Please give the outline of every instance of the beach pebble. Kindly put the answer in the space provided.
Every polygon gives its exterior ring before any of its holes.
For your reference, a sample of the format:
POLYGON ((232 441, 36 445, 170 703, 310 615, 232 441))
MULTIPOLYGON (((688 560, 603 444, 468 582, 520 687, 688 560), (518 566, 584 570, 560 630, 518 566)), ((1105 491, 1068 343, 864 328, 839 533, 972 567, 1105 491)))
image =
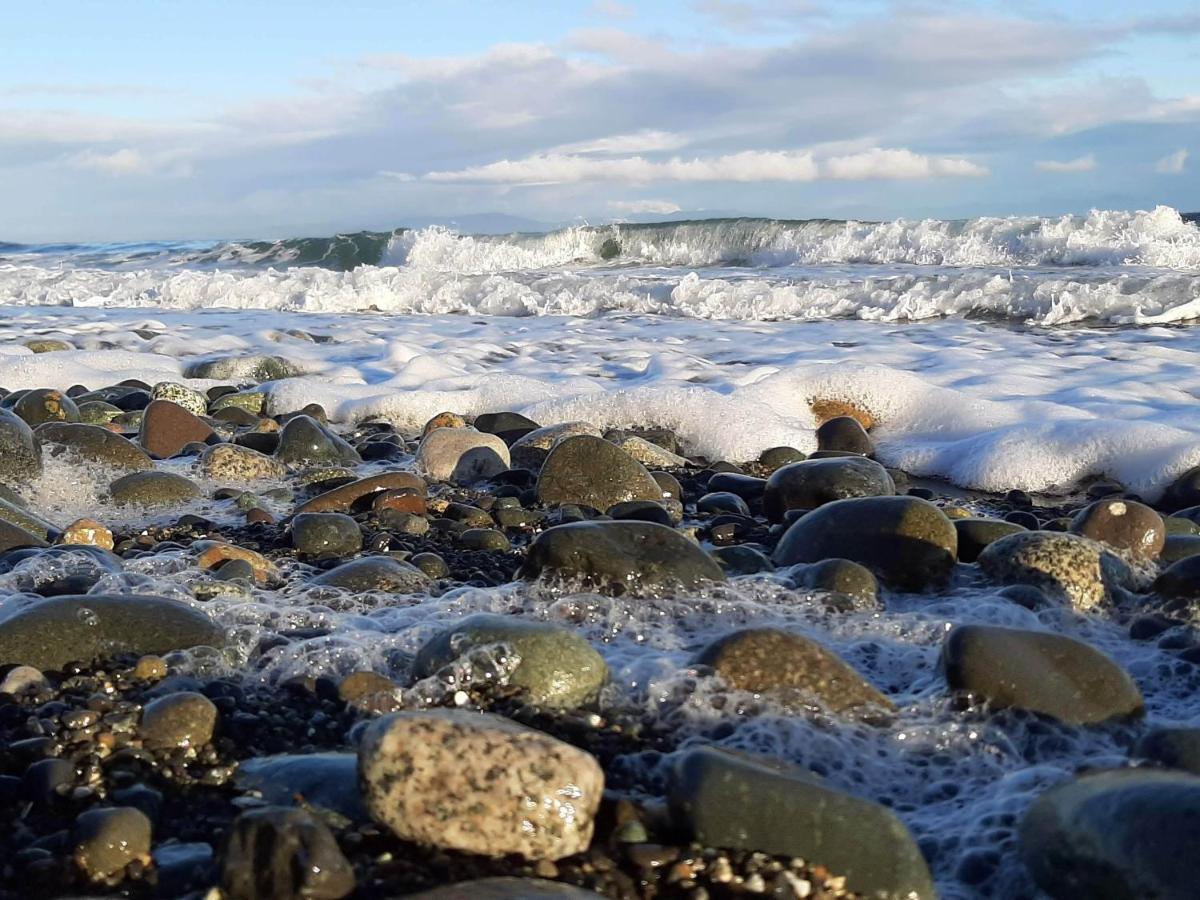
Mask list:
POLYGON ((661 488, 643 465, 612 444, 598 437, 580 435, 565 438, 555 445, 546 459, 539 474, 536 487, 538 502, 545 505, 580 504, 599 510, 606 510, 618 503, 633 500, 658 500, 662 498, 661 488))
POLYGON ((782 521, 786 512, 793 509, 810 510, 834 501, 851 498, 889 496, 896 493, 895 485, 887 470, 877 462, 858 456, 806 460, 785 466, 775 471, 766 482, 763 497, 764 511, 771 522, 782 521))
POLYGON ((612 443, 634 459, 648 467, 652 466, 658 468, 680 468, 687 465, 687 459, 641 437, 634 435, 622 434, 612 443))
POLYGON ((27 695, 35 695, 50 690, 51 685, 40 670, 34 667, 26 665, 19 665, 9 670, 0 681, 0 694, 6 694, 16 697, 21 697, 27 695))
POLYGON ((790 580, 795 587, 841 594, 849 597, 859 606, 866 608, 877 607, 879 602, 879 584, 871 570, 860 564, 846 559, 832 558, 805 565, 794 570, 790 580))
POLYGON ((99 400, 92 400, 78 403, 80 423, 104 426, 124 414, 121 409, 110 403, 99 400))
POLYGON ((265 409, 267 394, 261 391, 237 391, 225 394, 210 402, 209 411, 214 414, 223 410, 232 409, 241 410, 253 416, 256 422, 265 409))
POLYGON ((180 506, 200 498, 201 492, 195 483, 183 476, 171 472, 159 471, 148 471, 128 474, 112 482, 109 487, 109 495, 112 503, 118 506, 136 506, 146 508, 155 508, 180 506))
POLYGON ((1200 555, 1192 555, 1172 563, 1157 577, 1153 584, 1153 591, 1163 597, 1173 599, 1200 599, 1200 555))
POLYGON ((71 836, 73 857, 76 865, 87 879, 100 882, 120 875, 129 863, 139 861, 148 865, 150 861, 152 826, 145 813, 130 807, 92 809, 84 812, 76 818, 71 836))
POLYGON ((0 498, 0 520, 23 529, 46 541, 58 533, 59 529, 55 524, 31 511, 27 508, 0 498))
POLYGON ((137 442, 152 456, 162 459, 172 458, 192 442, 203 444, 215 438, 211 427, 199 417, 173 402, 165 400, 154 400, 143 411, 137 442))
MULTIPOLYGON (((382 474, 359 479, 324 492, 304 503, 296 509, 296 513, 319 512, 357 512, 373 505, 378 496, 386 492, 408 492, 423 498, 427 489, 425 481, 417 475, 406 472, 389 472, 382 474)), ((425 505, 422 499, 418 508, 407 509, 406 511, 424 513, 425 505)))
POLYGON ((1200 728, 1192 727, 1166 727, 1150 730, 1141 736, 1130 751, 1131 758, 1149 761, 1166 768, 1177 769, 1200 775, 1200 728))
POLYGON ((846 558, 866 566, 885 581, 903 588, 918 589, 945 578, 955 565, 957 554, 957 533, 952 522, 933 504, 916 498, 884 496, 842 500, 826 504, 800 518, 787 530, 774 551, 773 560, 780 566, 819 562, 826 559, 846 558))
POLYGON ((716 547, 711 551, 711 555, 728 575, 747 575, 773 571, 775 567, 769 558, 759 549, 742 544, 729 545, 731 546, 716 547))
POLYGON ((1070 526, 1071 532, 1103 543, 1129 554, 1136 559, 1153 560, 1159 556, 1165 540, 1165 529, 1162 518, 1154 509, 1136 501, 1120 499, 1102 499, 1093 503, 1075 515, 1070 526))
POLYGON ((509 539, 499 530, 492 528, 470 528, 458 535, 458 542, 460 547, 465 550, 506 552, 512 549, 509 539))
POLYGON ((536 472, 540 469, 555 444, 568 437, 584 435, 600 438, 602 433, 598 427, 586 422, 566 422, 539 428, 516 440, 510 447, 511 463, 513 467, 526 468, 536 472))
POLYGON ((230 825, 220 857, 220 885, 231 900, 282 900, 286 898, 304 898, 308 900, 339 900, 355 890, 354 869, 342 852, 329 828, 309 812, 298 809, 270 806, 241 813, 230 825))
POLYGON ((1169 565, 1192 556, 1200 555, 1200 535, 1171 534, 1166 537, 1159 555, 1158 560, 1162 565, 1169 565))
POLYGON ((235 785, 239 790, 258 792, 267 803, 283 806, 296 805, 299 800, 308 808, 318 807, 339 814, 356 823, 365 823, 370 820, 359 793, 356 754, 347 752, 320 752, 276 755, 246 759, 239 766, 235 776, 235 785))
POLYGON ((674 585, 695 586, 707 581, 725 581, 725 574, 715 560, 697 545, 675 530, 655 523, 632 521, 590 521, 558 525, 540 534, 530 546, 521 576, 530 579, 548 575, 568 578, 577 577, 600 586, 635 592, 649 591, 674 585))
POLYGON ((34 432, 46 452, 55 457, 65 453, 72 454, 78 462, 92 462, 126 473, 153 470, 154 463, 143 449, 121 435, 100 426, 79 423, 51 422, 39 426, 34 432))
POLYGON ((62 392, 54 389, 43 388, 26 391, 13 405, 12 411, 33 428, 48 422, 79 422, 79 411, 75 401, 62 392))
POLYGON ((398 707, 399 686, 390 679, 376 672, 367 670, 353 672, 342 678, 338 685, 338 696, 346 704, 364 712, 394 712, 398 707))
POLYGON ((849 416, 836 416, 822 423, 816 430, 818 451, 837 451, 869 456, 875 452, 872 440, 858 420, 849 416))
POLYGON ((303 373, 300 367, 287 359, 277 356, 250 355, 222 357, 190 364, 184 369, 184 377, 190 379, 206 379, 224 381, 246 381, 263 382, 295 377, 303 373))
POLYGON ((111 551, 114 547, 114 537, 112 531, 101 523, 93 519, 82 518, 76 520, 65 527, 57 540, 59 544, 94 546, 111 551))
POLYGON ((576 631, 549 623, 509 616, 476 613, 431 637, 418 651, 413 667, 416 678, 428 677, 474 648, 482 645, 504 643, 521 659, 508 683, 520 688, 528 701, 536 705, 555 708, 572 708, 594 699, 607 678, 607 668, 600 654, 576 631))
POLYGON ((527 417, 515 412, 483 413, 475 418, 473 425, 478 431, 499 436, 509 445, 541 427, 537 423, 527 417))
POLYGON ((36 534, 0 518, 0 552, 21 548, 38 548, 47 546, 46 541, 36 534))
POLYGON ((1114 588, 1132 586, 1133 574, 1128 565, 1102 544, 1079 535, 1039 531, 1015 533, 992 542, 980 552, 977 561, 983 572, 995 582, 1006 585, 1021 584, 1031 585, 1081 611, 1093 609, 1106 601, 1114 588))
POLYGON ((429 584, 426 575, 416 566, 384 556, 367 556, 344 563, 312 579, 311 584, 341 588, 356 592, 373 590, 397 593, 409 593, 422 590, 429 584))
POLYGON ((961 562, 970 563, 976 562, 981 552, 988 546, 1001 538, 1027 530, 1023 525, 999 519, 951 516, 947 509, 948 517, 951 517, 958 536, 958 558, 961 562))
POLYGON ((836 654, 809 638, 775 628, 750 628, 726 634, 700 651, 693 659, 691 664, 711 667, 731 688, 754 693, 770 693, 785 699, 816 703, 836 713, 859 707, 872 706, 889 710, 894 708, 892 702, 836 654))
POLYGON ((591 840, 594 819, 603 791, 604 775, 597 761, 584 751, 494 715, 449 710, 387 715, 367 727, 359 747, 359 773, 364 799, 372 817, 402 839, 489 856, 515 854, 532 860, 555 860, 586 850, 591 840))
POLYGON ((220 541, 202 540, 191 543, 190 549, 197 552, 196 565, 203 570, 214 570, 231 560, 243 561, 249 564, 256 578, 261 584, 278 579, 281 575, 273 563, 257 551, 220 541))
POLYGON ((161 696, 148 703, 143 710, 139 733, 145 745, 153 749, 194 748, 204 745, 211 740, 217 723, 218 713, 216 706, 203 694, 184 691, 161 696))
POLYGON ((358 465, 362 460, 358 453, 343 439, 309 416, 301 415, 290 418, 280 431, 275 456, 277 460, 292 468, 327 465, 358 465))
POLYGON ((55 339, 35 339, 24 342, 24 346, 32 352, 36 354, 68 351, 76 349, 72 345, 64 341, 55 339))
POLYGON ((421 436, 426 436, 433 431, 440 428, 447 428, 462 429, 468 427, 468 424, 464 417, 456 413, 450 412, 442 412, 429 419, 422 428, 421 436))
POLYGON ((492 477, 508 469, 510 464, 509 448, 501 438, 469 428, 453 427, 440 427, 426 434, 416 451, 416 467, 428 478, 434 481, 467 484, 492 477))
POLYGON ((208 447, 200 456, 199 463, 200 472, 204 477, 221 482, 252 483, 271 480, 279 480, 287 474, 287 468, 275 458, 237 444, 224 443, 208 447))
POLYGON ((1084 642, 1056 634, 982 625, 962 625, 954 627, 944 640, 941 661, 949 689, 969 693, 998 707, 1015 707, 1041 713, 1072 724, 1092 724, 1142 715, 1144 702, 1136 684, 1116 662, 1084 642))
POLYGON ((294 517, 291 524, 291 538, 293 546, 302 554, 319 558, 351 556, 361 550, 363 545, 362 529, 354 519, 342 513, 304 513, 294 517))
POLYGON ((769 475, 786 465, 796 462, 804 461, 807 457, 804 453, 793 447, 781 446, 769 448, 761 452, 757 460, 759 467, 769 475))
POLYGON ((1200 824, 1195 811, 1200 808, 1200 778, 1190 774, 1142 768, 1102 771, 1085 774, 1046 791, 1033 802, 1019 825, 1020 852, 1036 883, 1054 900, 1075 900, 1086 897, 1155 898, 1159 900, 1185 900, 1196 896, 1195 859, 1200 843, 1200 824))
POLYGON ((446 578, 449 574, 449 569, 443 558, 435 552, 421 552, 413 555, 410 560, 411 564, 431 579, 446 578))
POLYGON ((1200 465, 1186 471, 1167 487, 1161 501, 1163 507, 1173 512, 1195 506, 1200 506, 1200 465))
POLYGON ((704 845, 804 858, 846 878, 846 887, 865 896, 903 900, 936 896, 927 864, 910 832, 891 811, 879 804, 848 794, 824 783, 817 775, 789 765, 711 748, 684 750, 675 760, 667 794, 674 824, 704 845))
POLYGON ((42 473, 42 449, 39 441, 28 424, 9 410, 0 408, 0 482, 11 487, 23 487, 42 473))
POLYGON ((745 501, 739 495, 726 491, 718 491, 705 494, 698 499, 696 505, 697 512, 710 515, 717 515, 723 513, 729 513, 744 516, 750 516, 750 510, 745 501))
POLYGON ((674 525, 678 520, 666 506, 667 500, 659 502, 648 500, 633 500, 616 504, 608 509, 605 513, 611 518, 617 520, 629 520, 653 522, 666 526, 674 525))
POLYGON ((208 399, 206 395, 180 384, 172 382, 159 382, 152 387, 151 394, 152 400, 166 400, 174 403, 198 417, 204 417, 208 411, 208 399))

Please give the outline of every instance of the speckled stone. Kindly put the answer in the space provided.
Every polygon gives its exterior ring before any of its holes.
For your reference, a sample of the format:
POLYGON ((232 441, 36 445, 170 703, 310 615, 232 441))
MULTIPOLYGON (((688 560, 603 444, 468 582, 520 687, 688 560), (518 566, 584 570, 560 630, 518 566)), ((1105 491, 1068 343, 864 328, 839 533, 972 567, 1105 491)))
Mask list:
POLYGON ((201 495, 199 488, 190 480, 180 475, 163 471, 133 472, 112 482, 109 488, 110 499, 116 506, 129 505, 147 508, 160 508, 180 506, 198 499, 201 495))
POLYGON ((804 636, 773 628, 750 628, 727 634, 700 651, 693 660, 694 665, 710 666, 731 688, 756 693, 767 693, 800 701, 814 701, 836 714, 859 707, 871 706, 889 710, 895 708, 891 701, 833 652, 804 636))
POLYGON ((509 678, 509 683, 522 689, 528 700, 537 705, 556 708, 571 708, 594 699, 607 677, 607 667, 599 653, 576 631, 549 623, 509 616, 476 613, 434 636, 421 647, 414 662, 414 672, 418 678, 427 677, 479 645, 504 643, 522 660, 509 678))
POLYGON ((121 416, 123 412, 120 408, 108 402, 97 400, 93 400, 78 404, 80 418, 80 422, 84 424, 104 425, 121 416))
POLYGON ((223 395, 210 403, 209 408, 210 412, 215 413, 225 409, 240 409, 256 417, 263 413, 267 400, 267 394, 260 391, 244 391, 223 395))
POLYGON ((115 544, 113 533, 108 527, 93 519, 82 518, 76 520, 65 527, 59 537, 57 542, 61 544, 93 546, 112 551, 115 544))
POLYGON ((152 825, 145 813, 131 807, 89 809, 77 816, 72 833, 72 847, 75 864, 90 881, 103 881, 113 876, 119 876, 128 864, 136 860, 148 865, 150 860, 152 825))
POLYGON ((428 584, 428 578, 422 571, 413 565, 384 556, 367 556, 344 563, 314 578, 310 584, 342 588, 357 592, 373 590, 396 593, 410 593, 423 590, 428 584))
POLYGON ((196 692, 180 691, 156 698, 145 706, 138 731, 145 745, 153 749, 192 748, 201 746, 211 741, 218 719, 217 708, 208 697, 196 692))
POLYGON ((564 438, 555 445, 543 464, 536 486, 538 502, 546 505, 581 504, 600 510, 607 510, 618 503, 634 500, 662 500, 662 490, 642 464, 617 447, 601 438, 582 435, 564 438))
POLYGON ((80 422, 79 411, 74 401, 61 391, 46 388, 32 390, 23 394, 12 407, 14 413, 34 428, 46 422, 80 422))
POLYGON ((1156 559, 1162 551, 1165 539, 1165 528, 1162 517, 1150 507, 1135 501, 1120 499, 1102 499, 1090 505, 1076 514, 1071 523, 1070 532, 1087 537, 1128 553, 1137 559, 1146 560, 1156 559))
POLYGON ((1056 634, 982 625, 966 625, 953 628, 944 640, 941 662, 950 689, 969 693, 1000 707, 1017 707, 1048 715, 1072 724, 1092 724, 1142 715, 1144 701, 1136 684, 1118 664, 1088 644, 1056 634))
POLYGON ((508 469, 510 462, 509 448, 501 438, 469 428, 439 427, 427 433, 421 441, 416 453, 416 464, 419 471, 432 481, 466 484, 494 476, 508 469))
POLYGON ((64 341, 55 339, 36 339, 24 342, 24 346, 36 354, 68 351, 76 349, 72 345, 64 341))
POLYGON ((175 403, 198 417, 206 416, 208 409, 208 401, 206 395, 180 384, 171 382, 159 382, 152 387, 151 394, 152 399, 162 399, 175 403))
POLYGON ((442 412, 429 419, 425 424, 422 430, 422 436, 426 436, 433 431, 439 428, 448 428, 461 429, 466 428, 468 424, 465 418, 457 413, 449 412, 442 412))
POLYGON ((1026 584, 1040 588, 1050 596, 1065 601, 1077 610, 1088 611, 1106 602, 1113 587, 1130 587, 1134 577, 1129 567, 1102 544, 1077 535, 1042 531, 1033 531, 1014 534, 992 542, 978 555, 978 566, 993 580, 1005 585, 1026 584))
POLYGON ((42 473, 42 450, 40 442, 26 422, 9 410, 0 408, 0 484, 12 486, 23 486, 42 473))
POLYGON ((225 357, 193 363, 185 368, 184 377, 190 379, 209 379, 221 381, 247 381, 262 382, 294 377, 302 374, 300 367, 290 361, 278 356, 251 355, 240 357, 225 357))
POLYGON ((364 799, 371 816, 402 839, 494 857, 516 854, 529 859, 558 859, 586 850, 591 840, 594 819, 603 791, 604 775, 597 761, 584 751, 494 715, 452 710, 392 714, 367 727, 359 747, 359 773, 364 799))
POLYGON ((542 466, 550 451, 557 442, 567 437, 582 435, 601 437, 602 432, 597 426, 584 422, 568 422, 538 428, 522 437, 513 443, 510 449, 513 467, 529 468, 535 472, 542 466))
POLYGON ((225 482, 252 483, 268 480, 278 480, 286 476, 287 468, 275 458, 249 448, 235 444, 225 443, 209 447, 200 456, 199 464, 202 475, 213 480, 225 482))
POLYGON ((35 430, 35 434, 43 446, 44 451, 55 457, 65 453, 76 457, 78 461, 98 463, 104 467, 126 473, 152 470, 154 463, 143 449, 121 435, 100 426, 80 423, 52 422, 43 424, 35 430))

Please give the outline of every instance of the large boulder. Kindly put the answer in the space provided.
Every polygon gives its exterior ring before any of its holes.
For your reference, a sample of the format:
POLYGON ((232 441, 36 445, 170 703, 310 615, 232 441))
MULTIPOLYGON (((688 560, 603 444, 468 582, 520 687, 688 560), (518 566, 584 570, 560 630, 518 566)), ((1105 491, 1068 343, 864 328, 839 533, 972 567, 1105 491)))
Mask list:
POLYGON ((603 511, 619 503, 634 500, 662 500, 662 490, 646 468, 622 450, 601 438, 585 435, 579 435, 562 439, 550 452, 543 465, 536 486, 538 501, 546 505, 579 504, 603 511))
POLYGON ((980 552, 977 561, 981 569, 993 580, 1005 585, 1028 585, 1039 588, 1052 597, 1068 603, 1077 610, 1084 611, 1097 607, 1109 599, 1114 588, 1132 586, 1133 574, 1128 565, 1102 544, 1079 535, 1041 531, 1015 533, 992 542, 980 552))
POLYGON ((767 481, 763 497, 764 511, 772 522, 782 521, 786 512, 793 509, 808 510, 843 499, 894 495, 896 491, 893 480, 885 468, 875 461, 861 457, 852 456, 807 460, 786 465, 774 471, 767 481))
POLYGON ((497 716, 457 710, 396 713, 375 721, 364 732, 358 751, 360 785, 371 816, 401 839, 493 857, 515 854, 530 859, 557 859, 586 850, 591 840, 594 819, 603 791, 604 775, 597 761, 584 751, 497 716))
POLYGON ((911 834, 893 813, 881 805, 837 790, 812 774, 793 767, 707 748, 685 751, 675 762, 668 798, 674 821, 703 845, 798 857, 846 878, 847 888, 864 896, 902 900, 915 896, 923 900, 936 896, 926 861, 911 834))
POLYGON ((957 533, 953 524, 935 505, 923 500, 906 496, 884 496, 833 501, 809 513, 791 525, 775 549, 772 559, 780 566, 819 562, 830 558, 845 558, 869 568, 885 581, 902 588, 919 589, 946 577, 955 565, 957 556, 957 533))
POLYGON ((634 592, 672 586, 695 586, 706 581, 726 581, 725 575, 719 564, 700 547, 672 528, 656 523, 631 520, 578 522, 556 526, 544 532, 531 544, 521 574, 525 579, 548 575, 564 578, 579 578, 598 586, 634 592))
POLYGON ((981 625, 964 625, 953 628, 943 643, 942 666, 950 689, 968 693, 999 707, 1016 707, 1047 715, 1072 724, 1090 724, 1139 716, 1144 712, 1143 696, 1131 677, 1115 662, 1086 643, 1056 634, 981 625))

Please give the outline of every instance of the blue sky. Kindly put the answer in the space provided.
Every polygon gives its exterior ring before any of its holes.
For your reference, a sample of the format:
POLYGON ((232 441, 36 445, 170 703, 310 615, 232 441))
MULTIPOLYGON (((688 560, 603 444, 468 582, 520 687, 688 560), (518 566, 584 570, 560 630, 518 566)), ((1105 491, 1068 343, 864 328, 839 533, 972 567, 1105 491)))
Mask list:
POLYGON ((543 222, 718 213, 872 218, 1069 213, 1100 207, 1200 206, 1200 11, 1193 0, 1144 0, 1140 4, 1066 1, 896 3, 879 0, 563 0, 532 2, 144 2, 78 0, 6 7, 0 66, 0 240, 25 241, 284 236, 403 225, 494 212, 543 222))

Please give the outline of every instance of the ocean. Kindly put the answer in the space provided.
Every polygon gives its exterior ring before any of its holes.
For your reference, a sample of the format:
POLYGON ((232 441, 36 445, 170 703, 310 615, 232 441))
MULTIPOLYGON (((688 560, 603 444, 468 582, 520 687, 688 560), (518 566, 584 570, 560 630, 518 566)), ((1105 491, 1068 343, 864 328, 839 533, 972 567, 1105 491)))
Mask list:
MULTIPOLYGON (((268 385, 267 413, 283 413, 318 402, 340 426, 379 418, 410 434, 439 412, 520 411, 541 424, 584 420, 602 428, 667 427, 689 457, 744 463, 771 446, 816 450, 812 398, 835 398, 871 412, 877 459, 971 505, 1017 488, 1054 503, 1105 477, 1150 500, 1200 460, 1200 227, 1195 218, 1161 206, 1148 212, 1096 211, 1084 216, 878 222, 742 219, 572 227, 545 234, 465 235, 443 228, 403 229, 300 240, 0 246, 0 386, 11 389, 179 380, 187 363, 217 356, 263 354, 286 357, 303 373, 268 385), (22 344, 33 338, 61 339, 77 349, 33 355, 22 344)), ((574 625, 603 653, 613 677, 605 701, 674 730, 684 746, 703 742, 759 752, 817 769, 838 787, 889 804, 918 837, 944 898, 1022 897, 1029 881, 1016 853, 1015 824, 1033 796, 1084 767, 1123 764, 1142 724, 1083 728, 1018 717, 965 715, 948 700, 936 660, 951 624, 983 623, 1052 631, 1083 639, 1118 661, 1138 681, 1151 724, 1200 724, 1200 671, 1107 617, 1017 606, 975 576, 962 575, 938 593, 890 595, 883 609, 833 613, 766 575, 651 601, 586 593, 559 595, 516 582, 492 588, 466 586, 383 610, 314 593, 303 585, 210 602, 246 659, 265 630, 316 628, 330 634, 290 645, 251 673, 261 681, 378 668, 469 611, 513 612, 574 625), (780 625, 820 639, 888 694, 900 710, 887 725, 797 715, 767 700, 734 703, 687 671, 694 650, 736 625, 780 625)), ((44 516, 65 522, 94 511, 100 481, 51 459, 28 493, 44 516)), ((112 586, 134 579, 140 592, 183 597, 190 582, 182 554, 131 559, 112 586)), ((651 753, 625 762, 639 784, 660 784, 666 762, 651 753)), ((232 515, 227 505, 203 499, 190 510, 219 522, 232 515)), ((0 592, 21 590, 28 571, 0 574, 0 592)), ((113 510, 113 522, 138 524, 145 514, 113 510)), ((265 500, 272 513, 286 515, 286 502, 265 500)), ((187 460, 164 464, 190 473, 187 460)))

